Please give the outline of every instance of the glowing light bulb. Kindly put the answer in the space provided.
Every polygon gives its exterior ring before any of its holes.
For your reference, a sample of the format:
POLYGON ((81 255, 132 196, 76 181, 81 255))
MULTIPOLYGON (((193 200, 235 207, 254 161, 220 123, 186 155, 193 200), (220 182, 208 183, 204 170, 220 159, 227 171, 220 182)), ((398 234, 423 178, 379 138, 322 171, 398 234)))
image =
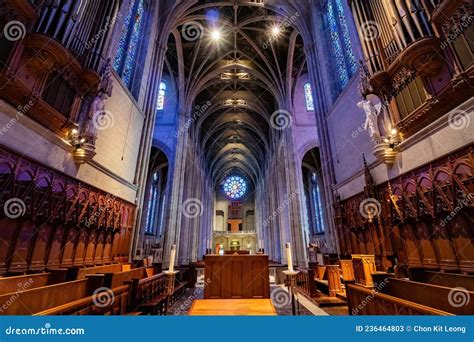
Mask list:
POLYGON ((392 128, 391 130, 391 134, 394 135, 395 135, 399 132, 398 131, 396 128, 392 128))

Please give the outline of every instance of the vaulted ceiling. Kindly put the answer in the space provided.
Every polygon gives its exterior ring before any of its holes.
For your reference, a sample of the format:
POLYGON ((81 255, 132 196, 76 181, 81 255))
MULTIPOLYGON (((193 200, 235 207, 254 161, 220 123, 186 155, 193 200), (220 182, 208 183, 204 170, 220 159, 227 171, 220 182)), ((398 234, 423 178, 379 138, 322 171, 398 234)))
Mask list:
POLYGON ((184 10, 175 23, 168 41, 165 70, 176 80, 179 91, 179 105, 192 119, 193 134, 202 148, 207 165, 214 181, 218 184, 224 176, 230 173, 240 173, 254 182, 263 174, 264 163, 272 147, 272 138, 278 133, 273 122, 277 110, 291 110, 295 82, 307 70, 302 38, 294 27, 304 14, 292 7, 272 7, 260 4, 261 1, 209 1, 196 1, 184 10), (208 108, 197 115, 193 113, 204 105, 208 108))

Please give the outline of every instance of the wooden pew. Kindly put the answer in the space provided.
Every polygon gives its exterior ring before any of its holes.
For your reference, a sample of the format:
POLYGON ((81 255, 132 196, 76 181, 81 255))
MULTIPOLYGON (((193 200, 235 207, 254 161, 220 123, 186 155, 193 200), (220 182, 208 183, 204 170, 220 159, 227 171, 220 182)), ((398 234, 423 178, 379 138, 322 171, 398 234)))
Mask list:
POLYGON ((434 285, 444 286, 453 288, 457 287, 461 287, 466 289, 470 291, 474 291, 474 276, 451 273, 429 271, 420 269, 419 270, 415 270, 411 269, 409 274, 410 280, 420 282, 426 283, 434 285))
POLYGON ((24 275, 20 276, 4 277, 0 277, 0 295, 3 294, 12 293, 18 291, 22 291, 26 290, 64 282, 66 278, 67 269, 60 269, 56 270, 52 270, 48 272, 24 275))
POLYGON ((355 280, 353 263, 351 259, 347 260, 340 259, 339 261, 341 269, 342 277, 345 282, 350 282, 355 280))
POLYGON ((352 254, 352 258, 354 273, 355 282, 359 285, 369 287, 373 287, 373 283, 372 274, 376 272, 375 261, 375 255, 352 254))
POLYGON ((55 307, 33 314, 36 316, 59 315, 125 315, 126 313, 128 300, 130 291, 128 285, 124 285, 108 291, 99 292, 99 293, 55 307), (101 303, 98 306, 97 303, 101 303))
POLYGON ((168 279, 164 273, 160 273, 150 277, 139 279, 134 279, 126 282, 130 284, 130 296, 128 310, 132 312, 141 311, 145 314, 150 314, 154 315, 159 314, 165 314, 167 309, 168 301, 167 289, 168 279))
POLYGON ((353 284, 348 284, 348 293, 349 309, 352 314, 395 315, 428 314, 445 314, 466 315, 474 313, 474 302, 471 300, 466 300, 464 305, 451 305, 456 296, 455 292, 458 291, 459 297, 474 298, 474 291, 459 292, 459 289, 455 289, 448 287, 393 278, 386 278, 383 284, 379 283, 376 291, 353 284))
POLYGON ((83 279, 87 276, 85 275, 94 274, 115 273, 125 271, 131 269, 131 263, 121 263, 117 264, 113 264, 97 266, 77 268, 73 267, 69 268, 68 280, 76 280, 83 279))
POLYGON ((343 292, 340 279, 340 267, 337 265, 317 265, 315 271, 316 275, 314 279, 316 286, 320 291, 325 293, 331 297, 335 297, 339 294, 343 292))
POLYGON ((317 287, 315 281, 315 273, 314 269, 308 268, 299 268, 300 273, 297 274, 296 279, 296 283, 297 289, 303 293, 310 298, 316 297, 318 292, 317 287))
POLYGON ((139 268, 132 269, 125 271, 121 272, 109 273, 104 273, 104 286, 111 288, 114 288, 123 285, 124 283, 133 279, 139 279, 146 278, 152 276, 156 274, 154 267, 141 267, 139 268))
POLYGON ((103 275, 88 275, 86 279, 78 280, 35 288, 17 292, 0 295, 0 314, 5 315, 28 315, 33 314, 72 302, 92 295, 93 291, 103 285, 103 275))
POLYGON ((452 315, 450 313, 402 299, 377 292, 368 288, 353 284, 347 284, 347 293, 349 312, 350 315, 452 315))

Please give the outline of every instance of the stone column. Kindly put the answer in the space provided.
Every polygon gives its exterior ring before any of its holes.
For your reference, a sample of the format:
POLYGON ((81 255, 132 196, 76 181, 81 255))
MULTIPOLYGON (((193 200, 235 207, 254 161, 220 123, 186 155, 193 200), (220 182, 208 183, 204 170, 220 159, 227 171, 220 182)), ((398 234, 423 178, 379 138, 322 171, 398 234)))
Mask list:
MULTIPOLYGON (((339 252, 339 247, 337 234, 334 223, 333 192, 333 187, 335 184, 335 176, 332 158, 331 144, 329 136, 327 119, 326 114, 331 104, 331 97, 329 76, 324 68, 320 68, 318 56, 326 53, 323 46, 312 41, 305 41, 307 62, 310 81, 314 85, 314 91, 316 108, 315 108, 318 137, 320 142, 321 162, 321 166, 324 186, 322 190, 326 206, 326 210, 324 216, 326 231, 326 238, 331 249, 335 251, 339 252)), ((312 33, 313 37, 319 37, 317 26, 316 24, 312 33)), ((318 14, 315 9, 314 16, 316 22, 321 22, 317 17, 318 14)))
MULTIPOLYGON (((170 173, 172 172, 173 176, 173 180, 170 193, 170 215, 165 234, 164 243, 163 268, 167 268, 168 265, 169 251, 173 244, 177 244, 177 252, 179 256, 180 247, 177 243, 180 235, 182 218, 182 208, 184 185, 185 185, 184 180, 187 159, 186 153, 189 143, 189 135, 185 133, 178 136, 175 152, 175 157, 172 164, 170 164, 170 173)), ((186 122, 187 118, 185 113, 181 112, 178 115, 178 128, 183 126, 186 122)))

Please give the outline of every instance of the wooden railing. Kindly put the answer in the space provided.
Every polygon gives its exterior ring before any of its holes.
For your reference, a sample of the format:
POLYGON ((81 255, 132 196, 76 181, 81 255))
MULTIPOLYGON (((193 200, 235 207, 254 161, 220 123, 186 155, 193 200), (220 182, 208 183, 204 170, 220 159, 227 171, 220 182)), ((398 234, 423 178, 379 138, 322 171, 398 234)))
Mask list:
POLYGON ((122 315, 126 313, 129 293, 129 285, 124 285, 119 287, 118 287, 111 290, 100 292, 91 296, 40 312, 34 315, 36 316, 57 315, 122 315))
POLYGON ((414 315, 418 314, 425 315, 453 315, 451 313, 416 303, 378 292, 357 285, 349 284, 347 286, 347 296, 350 315, 414 315))
POLYGON ((153 300, 157 299, 161 296, 166 296, 167 283, 167 279, 164 273, 162 273, 143 279, 134 279, 130 281, 131 286, 130 291, 131 295, 129 301, 129 311, 135 311, 139 310, 142 305, 153 300))
POLYGON ((296 279, 296 285, 298 290, 306 295, 311 298, 316 296, 317 292, 317 289, 316 284, 314 278, 315 278, 314 271, 313 269, 299 269, 300 273, 297 274, 296 279))

